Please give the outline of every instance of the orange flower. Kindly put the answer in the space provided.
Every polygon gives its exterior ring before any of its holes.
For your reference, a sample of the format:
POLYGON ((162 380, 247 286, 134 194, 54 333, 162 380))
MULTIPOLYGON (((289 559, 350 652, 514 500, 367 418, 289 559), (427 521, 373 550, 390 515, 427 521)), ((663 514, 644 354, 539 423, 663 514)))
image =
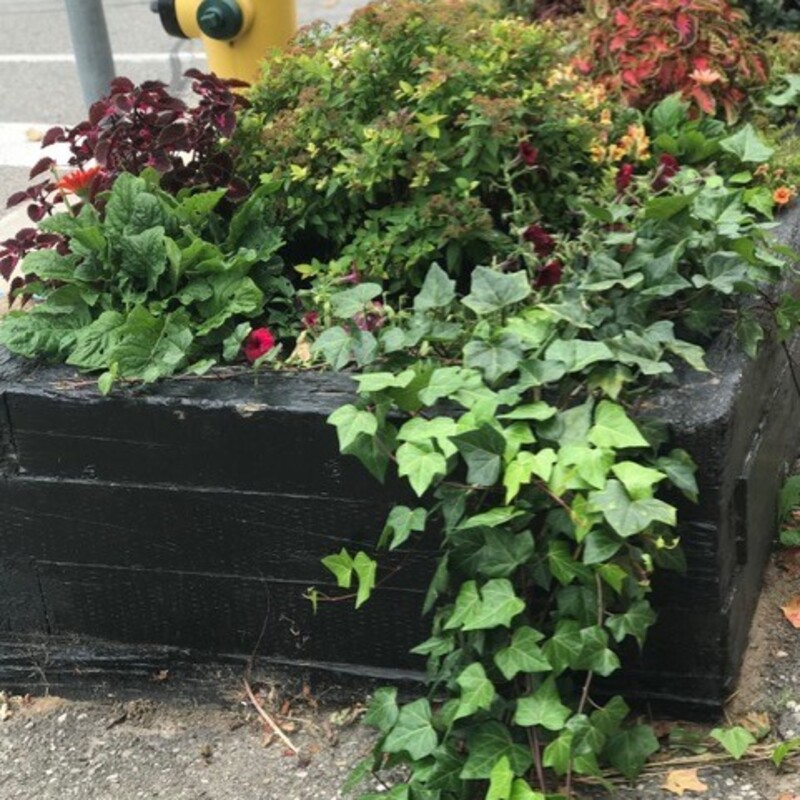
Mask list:
POLYGON ((776 205, 781 206, 787 205, 796 195, 796 191, 792 188, 786 186, 782 186, 774 190, 772 197, 776 205))
POLYGON ((81 195, 88 190, 93 180, 103 169, 99 166, 95 166, 85 170, 75 170, 66 174, 60 178, 56 185, 58 189, 78 195, 81 195))

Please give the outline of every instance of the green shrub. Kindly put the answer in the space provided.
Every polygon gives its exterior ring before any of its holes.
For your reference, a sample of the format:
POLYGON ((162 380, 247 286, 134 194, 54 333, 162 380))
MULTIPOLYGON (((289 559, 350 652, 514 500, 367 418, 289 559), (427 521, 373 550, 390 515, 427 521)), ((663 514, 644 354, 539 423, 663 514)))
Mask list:
POLYGON ((556 28, 530 25, 518 19, 498 19, 477 5, 406 0, 372 5, 356 13, 350 25, 329 32, 315 27, 302 34, 292 48, 268 61, 250 96, 252 106, 241 119, 237 144, 242 150, 239 167, 250 181, 262 175, 281 184, 270 219, 285 228, 287 261, 296 266, 315 258, 302 272, 344 276, 356 270, 361 277, 386 278, 395 285, 418 284, 432 262, 440 261, 452 275, 493 258, 502 261, 519 240, 509 215, 512 192, 526 193, 530 220, 564 231, 575 224, 573 199, 578 189, 598 183, 603 173, 589 156, 588 146, 597 133, 598 98, 564 91, 551 77, 559 56, 556 28))
POLYGON ((800 3, 796 0, 740 0, 737 4, 743 7, 747 12, 753 24, 766 28, 777 28, 796 29, 800 28, 800 3))

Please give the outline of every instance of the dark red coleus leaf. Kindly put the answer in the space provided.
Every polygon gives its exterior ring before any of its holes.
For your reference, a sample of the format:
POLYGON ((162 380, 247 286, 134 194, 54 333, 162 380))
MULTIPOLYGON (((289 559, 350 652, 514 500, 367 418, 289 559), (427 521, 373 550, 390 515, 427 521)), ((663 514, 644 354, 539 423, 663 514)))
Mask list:
POLYGON ((538 270, 534 280, 534 287, 537 289, 556 285, 561 282, 563 271, 563 264, 559 259, 553 259, 538 270))
POLYGON ((623 193, 628 187, 633 179, 634 171, 634 166, 628 163, 624 163, 619 168, 615 180, 615 186, 618 193, 623 193))

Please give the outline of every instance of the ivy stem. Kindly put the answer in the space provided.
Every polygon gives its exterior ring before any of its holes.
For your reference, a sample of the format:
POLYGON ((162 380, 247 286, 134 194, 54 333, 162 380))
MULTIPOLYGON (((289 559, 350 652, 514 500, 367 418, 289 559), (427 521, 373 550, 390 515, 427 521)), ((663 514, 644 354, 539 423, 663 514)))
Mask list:
POLYGON ((540 788, 543 793, 546 793, 547 789, 541 756, 541 746, 538 738, 538 734, 535 727, 528 727, 528 733, 534 761, 537 779, 540 788))

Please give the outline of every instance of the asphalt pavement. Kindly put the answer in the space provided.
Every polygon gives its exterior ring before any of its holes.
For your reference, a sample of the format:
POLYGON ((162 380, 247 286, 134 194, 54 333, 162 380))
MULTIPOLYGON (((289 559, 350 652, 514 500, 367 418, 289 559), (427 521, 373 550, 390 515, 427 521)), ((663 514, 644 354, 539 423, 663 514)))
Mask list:
MULTIPOLYGON (((81 93, 70 37, 64 0, 0 0, 0 213, 8 195, 26 185, 28 169, 43 155, 38 139, 47 128, 56 124, 73 125, 85 117, 86 109, 81 93)), ((164 80, 175 92, 187 88, 181 73, 192 66, 204 69, 206 62, 202 47, 198 41, 171 38, 162 29, 158 16, 150 11, 149 0, 104 0, 103 6, 117 74, 129 77, 136 82, 148 79, 164 80)), ((333 24, 344 21, 354 8, 364 4, 358 0, 300 0, 297 7, 299 25, 321 18, 333 24)))

